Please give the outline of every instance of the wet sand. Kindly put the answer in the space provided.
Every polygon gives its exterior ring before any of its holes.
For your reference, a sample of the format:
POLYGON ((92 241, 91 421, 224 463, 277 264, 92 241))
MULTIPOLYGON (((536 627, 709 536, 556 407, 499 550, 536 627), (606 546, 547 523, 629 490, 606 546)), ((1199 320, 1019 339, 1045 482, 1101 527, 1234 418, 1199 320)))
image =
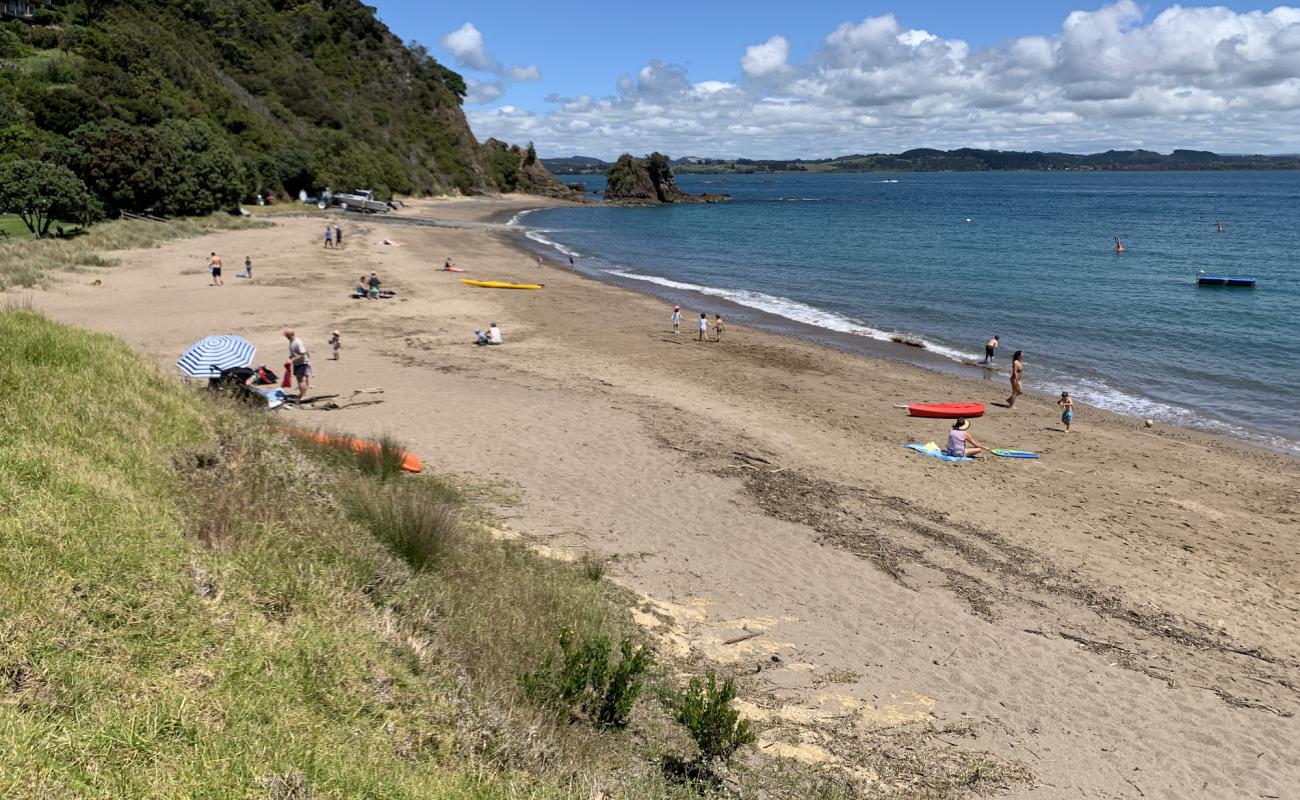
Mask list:
MULTIPOLYGON (((1039 460, 994 459, 951 465, 901 449, 903 442, 944 441, 947 422, 909 418, 894 405, 915 401, 1004 401, 1006 381, 953 376, 730 324, 723 343, 693 342, 698 309, 683 306, 683 332, 672 335, 664 301, 580 276, 557 261, 540 268, 512 235, 491 229, 426 228, 369 218, 344 220, 346 250, 320 249, 321 217, 282 218, 270 229, 224 233, 121 255, 123 265, 89 276, 80 273, 32 299, 36 309, 60 320, 120 335, 169 369, 184 346, 206 334, 232 332, 248 336, 277 373, 285 359, 281 327, 295 326, 314 354, 314 394, 337 394, 336 406, 277 411, 285 420, 360 434, 394 433, 438 469, 493 489, 511 529, 564 558, 593 553, 611 560, 611 577, 645 599, 638 614, 665 650, 692 664, 715 663, 744 674, 744 708, 765 725, 764 750, 871 774, 865 743, 935 725, 973 724, 969 738, 922 738, 937 765, 949 750, 986 751, 1029 768, 1036 781, 1009 787, 1009 797, 1290 797, 1300 781, 1294 743, 1300 736, 1300 461, 1237 442, 1076 406, 1074 432, 1062 433, 1053 397, 1024 396, 1013 410, 993 406, 971 428, 982 443, 1042 453, 1039 460), (212 249, 233 266, 252 256, 257 278, 210 288, 202 265, 212 249), (347 298, 356 277, 375 270, 398 298, 371 302, 347 298), (458 278, 546 283, 542 291, 496 291, 463 287, 458 278), (499 321, 506 345, 475 348, 472 330, 499 321), (331 362, 325 341, 335 327, 343 332, 342 360, 331 362), (461 276, 437 271, 448 255, 468 271, 461 276)), ((417 201, 402 214, 463 221, 501 220, 537 199, 417 201)))

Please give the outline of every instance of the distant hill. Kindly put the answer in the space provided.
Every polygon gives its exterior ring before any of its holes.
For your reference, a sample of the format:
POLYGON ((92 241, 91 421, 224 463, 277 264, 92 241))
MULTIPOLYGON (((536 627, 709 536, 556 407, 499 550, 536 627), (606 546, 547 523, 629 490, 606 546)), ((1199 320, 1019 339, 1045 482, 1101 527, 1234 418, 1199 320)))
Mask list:
POLYGON ((597 158, 582 156, 568 156, 570 157, 549 158, 544 161, 547 167, 554 175, 588 175, 605 174, 613 166, 613 162, 607 162, 597 158))
POLYGON ((0 24, 0 159, 56 161, 72 168, 107 207, 137 210, 155 206, 167 213, 200 213, 212 206, 250 199, 255 192, 295 193, 372 188, 379 194, 515 191, 563 192, 565 188, 541 167, 532 150, 476 141, 460 108, 467 89, 460 75, 436 61, 422 47, 405 45, 359 0, 149 0, 84 0, 38 5, 30 20, 0 24))
POLYGON ((1176 150, 1167 155, 1145 150, 1114 150, 1093 154, 1003 151, 962 148, 948 151, 926 148, 916 148, 896 154, 855 154, 826 159, 759 160, 753 159, 702 159, 692 163, 673 163, 679 173, 846 172, 1035 170, 1093 171, 1112 170, 1217 170, 1240 169, 1300 169, 1300 160, 1297 156, 1221 155, 1206 151, 1176 150))
MULTIPOLYGON (((964 148, 949 151, 927 148, 916 148, 896 154, 854 154, 825 159, 716 159, 689 157, 675 159, 670 163, 676 172, 686 174, 801 172, 842 172, 1033 170, 1099 171, 1104 170, 1215 170, 1238 169, 1300 169, 1300 155, 1222 155, 1207 151, 1177 149, 1167 155, 1145 150, 1109 150, 1103 153, 1081 154, 984 150, 964 148)), ((590 157, 572 156, 567 158, 547 159, 547 165, 556 175, 605 174, 614 164, 590 157)))

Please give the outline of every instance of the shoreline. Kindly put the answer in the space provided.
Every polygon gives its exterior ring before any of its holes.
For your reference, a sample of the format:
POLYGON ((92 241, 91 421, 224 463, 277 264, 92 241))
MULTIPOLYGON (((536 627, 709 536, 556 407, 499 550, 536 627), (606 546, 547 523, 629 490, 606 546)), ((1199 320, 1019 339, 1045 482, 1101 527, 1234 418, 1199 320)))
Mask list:
MULTIPOLYGON (((938 351, 931 346, 917 347, 857 332, 840 331, 733 300, 724 295, 747 291, 685 285, 650 273, 636 272, 646 279, 630 278, 619 272, 578 262, 573 268, 554 255, 576 254, 569 245, 548 238, 538 239, 528 235, 532 230, 520 221, 533 212, 566 205, 556 204, 498 213, 491 220, 517 229, 514 245, 531 256, 539 255, 584 277, 669 303, 696 301, 712 310, 721 309, 727 322, 774 335, 785 336, 843 352, 909 366, 962 379, 1004 384, 1008 395, 1010 352, 1003 354, 1004 365, 988 369, 958 357, 979 355, 938 351)), ((1137 421, 1152 418, 1158 424, 1215 437, 1300 460, 1300 439, 1288 439, 1272 431, 1244 426, 1189 407, 1151 398, 1132 390, 1107 386, 1132 403, 1149 404, 1159 408, 1149 416, 1080 399, 1078 389, 1071 389, 1076 405, 1137 421), (1188 414, 1188 420, 1168 418, 1188 414)), ((1055 402, 1056 394, 1039 379, 1026 380, 1026 393, 1055 402)), ((610 268, 616 267, 597 256, 583 254, 580 258, 600 261, 610 268)), ((829 314, 809 305, 808 310, 829 314)), ((1033 375, 1032 361, 1027 371, 1033 375)), ((635 265, 625 269, 637 270, 635 265)))
MULTIPOLYGON (((901 449, 901 443, 941 439, 949 423, 908 417, 893 404, 952 392, 956 382, 978 399, 1005 397, 1005 384, 966 379, 734 324, 722 343, 698 344, 670 333, 661 300, 578 274, 553 260, 540 269, 518 235, 494 229, 401 227, 373 217, 349 224, 346 250, 321 251, 316 219, 303 218, 120 253, 121 265, 67 278, 33 297, 35 309, 57 319, 122 337, 169 371, 182 348, 209 333, 239 332, 259 347, 258 360, 278 371, 285 345, 279 329, 294 325, 316 353, 313 394, 335 395, 334 404, 279 410, 283 422, 373 437, 389 432, 435 468, 482 490, 514 533, 564 559, 597 558, 614 581, 634 594, 646 637, 684 661, 741 676, 742 709, 762 726, 760 748, 847 770, 859 750, 949 724, 970 724, 976 733, 951 748, 989 752, 1024 764, 1038 779, 1013 795, 1037 800, 1075 793, 1122 795, 1139 767, 1143 790, 1153 796, 1282 796, 1300 777, 1283 744, 1300 736, 1300 656, 1294 576, 1300 573, 1300 465, 1293 459, 1226 437, 1163 425, 1149 431, 1128 417, 1085 409, 1064 435, 1050 398, 1026 394, 1012 411, 995 407, 972 425, 981 442, 1041 452, 1040 460, 998 459, 951 465, 901 449), (201 267, 209 250, 255 261, 258 278, 210 288, 201 267), (546 283, 542 291, 473 289, 437 269, 448 254, 474 278, 546 283), (394 301, 349 300, 357 273, 373 270, 398 292, 394 301), (474 347, 472 330, 492 320, 502 323, 503 347, 474 347), (323 345, 331 329, 343 330, 342 361, 331 362, 323 345)), ((535 198, 419 202, 411 214, 471 220, 537 206, 535 198)))

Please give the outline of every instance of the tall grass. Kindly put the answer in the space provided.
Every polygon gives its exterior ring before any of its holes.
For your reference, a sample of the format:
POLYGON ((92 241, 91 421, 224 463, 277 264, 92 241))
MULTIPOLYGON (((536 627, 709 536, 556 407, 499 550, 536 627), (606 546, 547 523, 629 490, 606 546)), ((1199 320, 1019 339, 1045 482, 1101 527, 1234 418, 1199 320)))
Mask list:
POLYGON ((412 478, 376 485, 370 481, 361 482, 344 490, 344 505, 351 517, 415 570, 423 570, 433 566, 448 555, 460 537, 462 524, 458 506, 446 500, 446 490, 431 487, 433 480, 412 478))
POLYGON ((105 256, 105 252, 155 247, 168 240, 198 236, 221 230, 238 230, 262 227, 269 223, 223 214, 215 214, 208 217, 175 219, 166 223, 134 220, 119 220, 92 226, 86 233, 72 238, 22 239, 0 242, 0 291, 13 287, 34 287, 47 285, 57 272, 75 272, 112 267, 118 263, 116 259, 105 256))

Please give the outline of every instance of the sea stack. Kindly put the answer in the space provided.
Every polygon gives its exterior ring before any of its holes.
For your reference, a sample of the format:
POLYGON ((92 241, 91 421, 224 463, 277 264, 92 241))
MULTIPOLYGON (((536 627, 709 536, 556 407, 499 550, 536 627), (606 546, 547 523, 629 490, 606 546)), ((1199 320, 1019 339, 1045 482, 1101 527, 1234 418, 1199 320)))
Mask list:
POLYGON ((614 205, 635 206, 700 202, 719 202, 731 199, 729 194, 710 194, 692 195, 680 190, 676 184, 668 157, 655 151, 642 160, 624 153, 606 174, 607 185, 604 196, 606 203, 614 205))

